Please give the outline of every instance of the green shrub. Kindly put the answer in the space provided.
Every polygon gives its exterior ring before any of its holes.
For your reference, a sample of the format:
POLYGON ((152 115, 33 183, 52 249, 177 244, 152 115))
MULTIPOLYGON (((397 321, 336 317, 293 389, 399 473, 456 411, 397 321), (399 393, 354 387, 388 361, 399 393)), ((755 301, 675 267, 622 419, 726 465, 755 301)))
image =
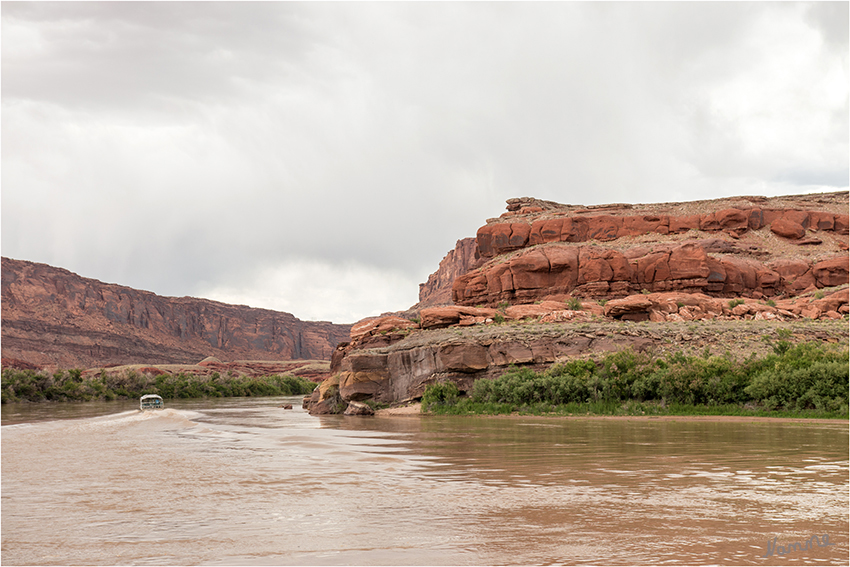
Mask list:
POLYGON ((749 396, 769 408, 800 409, 821 409, 836 410, 848 403, 848 361, 846 353, 840 353, 826 350, 813 344, 801 344, 787 349, 783 352, 770 358, 771 364, 763 364, 761 369, 753 378, 745 390, 749 396))
POLYGON ((216 372, 209 378, 185 374, 160 374, 154 377, 132 371, 117 375, 108 375, 104 372, 94 378, 84 379, 81 370, 58 371, 53 374, 5 369, 2 374, 2 403, 24 401, 77 401, 110 400, 122 398, 136 398, 148 393, 158 394, 166 399, 235 396, 285 396, 310 394, 317 384, 303 378, 289 375, 280 376, 276 375, 253 378, 232 375, 223 378, 216 372))
POLYGON ((569 310, 578 311, 582 310, 582 304, 579 298, 574 297, 570 297, 566 302, 567 306, 569 310))
POLYGON ((457 390, 443 391, 444 386, 425 392, 422 408, 440 413, 505 413, 509 409, 526 413, 562 412, 568 404, 583 404, 595 413, 602 411, 619 413, 657 411, 657 407, 685 407, 690 414, 708 407, 740 408, 745 405, 789 412, 816 410, 827 416, 848 411, 848 363, 846 351, 840 352, 815 344, 792 345, 780 340, 781 347, 773 349, 775 353, 759 359, 752 357, 740 363, 728 354, 713 357, 708 350, 697 356, 689 356, 679 352, 660 358, 627 350, 609 354, 600 361, 576 360, 553 366, 541 373, 527 368, 512 367, 499 378, 476 380, 467 398, 458 397, 457 390))
POLYGON ((446 406, 455 405, 459 396, 460 392, 456 385, 452 382, 443 382, 426 386, 422 399, 422 411, 430 411, 436 406, 446 406))

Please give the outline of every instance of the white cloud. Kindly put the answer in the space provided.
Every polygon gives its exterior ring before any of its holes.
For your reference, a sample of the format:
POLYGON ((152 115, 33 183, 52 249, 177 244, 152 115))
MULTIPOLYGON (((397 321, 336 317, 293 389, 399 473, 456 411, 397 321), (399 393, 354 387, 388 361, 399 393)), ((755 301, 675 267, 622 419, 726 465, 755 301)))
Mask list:
POLYGON ((324 317, 334 299, 361 310, 334 312, 353 320, 374 312, 402 309, 416 302, 417 288, 459 238, 472 236, 488 217, 499 216, 508 197, 529 196, 576 204, 702 199, 739 194, 786 194, 848 187, 848 64, 846 23, 834 24, 847 7, 788 3, 37 3, 4 3, 2 14, 2 254, 52 264, 89 276, 174 296, 219 290, 257 306, 286 306, 298 317, 324 317), (273 270, 261 277, 262 266, 287 266, 290 273, 316 277, 314 291, 288 296, 293 287, 268 288, 261 280, 283 277, 273 270), (388 303, 374 307, 354 283, 339 287, 342 280, 378 286, 388 303), (259 274, 237 281, 232 274, 259 274))
POLYGON ((201 285, 197 291, 198 295, 221 302, 259 307, 294 313, 301 319, 342 323, 352 323, 368 316, 379 315, 384 312, 405 310, 418 301, 418 286, 416 281, 397 271, 389 270, 379 270, 350 261, 340 265, 335 265, 313 260, 302 260, 289 262, 259 270, 252 275, 250 281, 232 285, 201 285))

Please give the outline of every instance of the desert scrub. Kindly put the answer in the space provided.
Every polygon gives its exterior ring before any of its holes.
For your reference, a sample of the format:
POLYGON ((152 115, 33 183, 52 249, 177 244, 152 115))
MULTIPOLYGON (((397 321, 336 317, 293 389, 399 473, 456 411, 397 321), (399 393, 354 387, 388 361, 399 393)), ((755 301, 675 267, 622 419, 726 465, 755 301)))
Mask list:
POLYGON ((429 411, 448 406, 452 406, 456 404, 460 392, 456 385, 451 382, 445 382, 427 386, 422 398, 422 411, 429 411))
POLYGON ((831 349, 813 342, 794 346, 784 344, 765 357, 737 361, 728 353, 722 356, 710 356, 709 351, 695 357, 676 352, 662 357, 627 350, 607 355, 599 361, 579 360, 553 366, 542 372, 514 367, 497 379, 476 381, 465 397, 444 394, 446 385, 440 385, 441 391, 427 389, 423 398, 423 411, 458 414, 471 413, 579 413, 626 414, 670 413, 673 407, 686 414, 751 415, 786 415, 828 417, 848 417, 848 366, 847 349, 831 349))
POLYGON ((4 369, 2 373, 2 403, 54 401, 85 401, 110 400, 139 397, 144 394, 158 394, 166 399, 185 398, 253 396, 281 396, 310 394, 317 385, 303 378, 287 375, 276 375, 253 377, 228 375, 223 377, 216 372, 209 378, 183 374, 163 374, 152 376, 132 371, 118 375, 109 375, 103 372, 98 376, 84 380, 79 369, 65 371, 61 370, 52 374, 27 370, 4 369))

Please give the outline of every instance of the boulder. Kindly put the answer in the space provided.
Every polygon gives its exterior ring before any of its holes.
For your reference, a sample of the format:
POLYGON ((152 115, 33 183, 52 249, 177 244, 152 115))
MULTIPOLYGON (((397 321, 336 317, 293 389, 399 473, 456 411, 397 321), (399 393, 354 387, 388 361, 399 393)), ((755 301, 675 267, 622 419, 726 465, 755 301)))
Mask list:
POLYGON ((633 295, 623 298, 615 299, 608 301, 604 307, 605 315, 615 318, 622 318, 624 314, 641 313, 648 313, 650 308, 655 304, 645 295, 633 295))
POLYGON ((307 406, 308 411, 312 415, 322 415, 339 413, 344 406, 339 394, 339 375, 334 375, 324 381, 315 389, 310 397, 307 406))
POLYGON ((770 227, 771 231, 779 236, 790 239, 801 239, 805 234, 805 230, 802 225, 795 222, 784 217, 782 217, 772 222, 770 227))
POLYGON ((821 299, 816 300, 812 302, 813 306, 824 312, 833 311, 838 312, 842 305, 848 304, 848 290, 847 288, 837 291, 821 299))
POLYGON ((443 307, 428 308, 420 310, 420 322, 419 326, 423 329, 441 328, 451 326, 459 323, 464 318, 482 318, 482 320, 494 317, 496 313, 494 309, 459 306, 447 306, 443 307))
POLYGON ((546 315, 555 311, 564 310, 566 306, 563 302, 549 301, 543 301, 539 304, 517 305, 507 307, 505 311, 507 318, 512 319, 521 319, 546 315))
POLYGON ((809 228, 815 230, 834 231, 834 221, 835 215, 830 212, 818 211, 820 212, 809 212, 809 228))
POLYGON ((344 415, 349 416, 374 416, 374 410, 370 406, 365 403, 360 402, 356 401, 350 401, 347 407, 344 412, 344 415))
POLYGON ((342 399, 346 401, 368 399, 370 398, 379 400, 385 398, 389 391, 389 377, 388 372, 355 372, 347 371, 340 373, 340 387, 339 392, 342 399))
POLYGON ((367 318, 356 323, 351 327, 350 334, 351 340, 355 341, 367 336, 385 333, 395 330, 418 328, 418 324, 412 321, 396 316, 383 316, 385 317, 367 318))
POLYGON ((810 216, 808 211, 799 210, 795 210, 786 210, 781 217, 783 219, 799 225, 805 230, 810 227, 810 216))
POLYGON ((815 278, 821 287, 828 287, 840 285, 848 283, 848 256, 839 256, 816 263, 812 269, 815 278))
POLYGON ((721 230, 740 236, 749 229, 749 217, 747 212, 737 209, 723 209, 714 213, 715 221, 721 230))

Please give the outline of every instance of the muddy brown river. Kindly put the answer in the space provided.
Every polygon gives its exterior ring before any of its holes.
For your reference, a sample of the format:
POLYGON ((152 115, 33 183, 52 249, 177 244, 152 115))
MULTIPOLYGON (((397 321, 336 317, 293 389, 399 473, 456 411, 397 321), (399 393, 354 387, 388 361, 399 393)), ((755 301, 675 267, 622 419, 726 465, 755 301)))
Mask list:
POLYGON ((372 418, 308 416, 294 397, 169 402, 164 411, 141 413, 128 403, 4 405, 2 411, 2 565, 498 565, 517 564, 828 565, 848 563, 848 422, 729 421, 418 417, 372 418), (295 410, 281 410, 283 401, 295 401, 295 410))

